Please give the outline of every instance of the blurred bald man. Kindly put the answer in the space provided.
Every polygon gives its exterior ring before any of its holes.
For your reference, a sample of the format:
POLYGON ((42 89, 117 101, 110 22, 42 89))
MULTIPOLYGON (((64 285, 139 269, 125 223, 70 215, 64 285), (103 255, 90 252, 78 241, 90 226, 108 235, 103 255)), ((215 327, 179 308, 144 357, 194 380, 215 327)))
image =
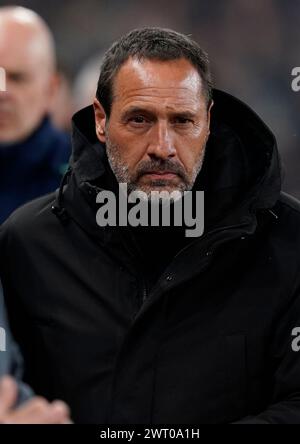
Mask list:
POLYGON ((48 193, 56 189, 67 166, 71 150, 69 136, 63 133, 54 127, 50 120, 51 108, 58 85, 58 77, 56 71, 56 62, 55 49, 53 37, 48 27, 41 17, 31 10, 21 7, 0 7, 0 66, 6 71, 6 91, 0 93, 0 223, 4 221, 14 209, 35 198, 48 193))

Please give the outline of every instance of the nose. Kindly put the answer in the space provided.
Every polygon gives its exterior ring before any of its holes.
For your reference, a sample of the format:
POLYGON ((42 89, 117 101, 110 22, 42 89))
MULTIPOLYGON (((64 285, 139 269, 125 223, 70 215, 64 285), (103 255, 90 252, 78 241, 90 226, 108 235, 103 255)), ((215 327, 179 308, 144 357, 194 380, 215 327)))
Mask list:
POLYGON ((165 160, 172 157, 176 156, 176 150, 174 144, 174 139, 171 130, 168 126, 167 122, 163 121, 164 122, 158 122, 153 129, 150 135, 150 141, 147 152, 148 156, 152 158, 159 158, 165 160))

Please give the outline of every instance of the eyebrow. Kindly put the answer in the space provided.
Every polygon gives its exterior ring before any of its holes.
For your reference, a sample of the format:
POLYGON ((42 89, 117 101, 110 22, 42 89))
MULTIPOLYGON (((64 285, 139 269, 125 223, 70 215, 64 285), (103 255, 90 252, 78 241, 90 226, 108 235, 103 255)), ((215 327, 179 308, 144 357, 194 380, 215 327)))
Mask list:
MULTIPOLYGON (((149 116, 154 116, 155 114, 154 112, 148 109, 141 107, 136 106, 132 106, 127 109, 123 112, 122 117, 124 119, 134 114, 145 114, 149 116)), ((195 118, 196 113, 188 110, 182 110, 174 111, 170 112, 170 115, 174 117, 179 116, 186 118, 195 118)))
POLYGON ((154 113, 150 111, 145 109, 145 108, 134 106, 132 106, 128 108, 122 113, 122 117, 126 117, 133 114, 137 114, 142 113, 140 114, 146 113, 151 115, 154 114, 154 113))

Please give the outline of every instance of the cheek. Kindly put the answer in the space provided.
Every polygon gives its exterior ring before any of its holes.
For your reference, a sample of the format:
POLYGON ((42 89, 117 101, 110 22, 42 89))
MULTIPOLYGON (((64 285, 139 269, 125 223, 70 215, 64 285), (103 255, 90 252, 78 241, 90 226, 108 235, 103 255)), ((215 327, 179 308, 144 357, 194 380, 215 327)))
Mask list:
POLYGON ((127 147, 127 148, 124 152, 125 160, 128 166, 131 171, 134 171, 138 165, 141 161, 146 159, 147 157, 146 152, 147 154, 147 149, 144 149, 143 145, 130 143, 127 147))
POLYGON ((27 102, 33 106, 38 109, 38 108, 43 109, 49 106, 50 97, 49 96, 49 84, 41 79, 28 83, 24 89, 23 87, 24 98, 26 98, 27 102))
POLYGON ((147 142, 145 137, 138 135, 130 133, 122 128, 115 127, 113 131, 109 130, 110 141, 113 145, 117 146, 120 152, 120 156, 129 167, 130 168, 134 168, 143 158, 147 152, 147 142))
POLYGON ((190 171, 194 168, 195 164, 199 159, 202 155, 205 148, 206 138, 207 132, 202 131, 200 136, 194 137, 185 137, 177 141, 178 148, 177 153, 178 157, 186 169, 186 170, 190 171))

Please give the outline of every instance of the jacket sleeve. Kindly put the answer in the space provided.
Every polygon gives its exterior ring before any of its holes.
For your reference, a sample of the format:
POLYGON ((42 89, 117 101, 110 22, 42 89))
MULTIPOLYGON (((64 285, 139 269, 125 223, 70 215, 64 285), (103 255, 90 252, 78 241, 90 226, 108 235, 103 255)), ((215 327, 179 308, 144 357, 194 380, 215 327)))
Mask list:
POLYGON ((14 378, 18 382, 19 391, 17 405, 19 405, 29 399, 33 396, 33 392, 26 384, 22 382, 23 366, 22 358, 18 347, 12 336, 10 331, 6 314, 1 283, 0 284, 0 377, 8 374, 14 378))
POLYGON ((273 371, 270 375, 272 390, 272 398, 268 407, 263 411, 254 416, 249 416, 233 423, 236 424, 300 424, 300 284, 293 293, 293 297, 286 307, 282 307, 279 309, 272 329, 273 337, 270 344, 270 356, 268 360, 273 371))

